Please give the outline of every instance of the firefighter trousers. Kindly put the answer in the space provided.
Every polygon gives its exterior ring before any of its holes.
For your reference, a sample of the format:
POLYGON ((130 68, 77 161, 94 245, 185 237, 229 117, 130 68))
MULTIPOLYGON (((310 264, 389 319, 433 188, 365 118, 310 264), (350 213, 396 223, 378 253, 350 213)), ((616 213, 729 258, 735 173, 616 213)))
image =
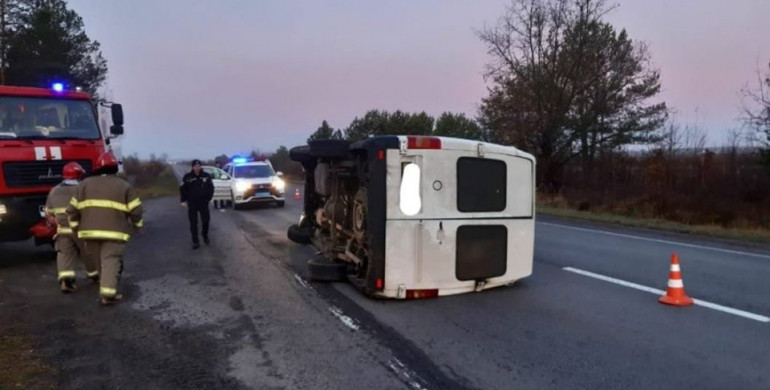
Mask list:
POLYGON ((122 242, 97 240, 87 240, 84 245, 87 253, 95 258, 99 260, 101 269, 100 278, 100 295, 104 297, 111 297, 116 295, 119 281, 123 268, 123 256, 126 244, 122 242))
POLYGON ((97 259, 85 252, 83 241, 71 235, 65 234, 61 234, 56 237, 55 242, 55 249, 57 253, 57 260, 58 280, 69 279, 76 279, 75 267, 79 257, 83 262, 89 277, 94 277, 98 275, 100 267, 97 259))
POLYGON ((203 203, 193 202, 188 203, 188 214, 192 239, 193 243, 197 244, 199 243, 198 232, 198 214, 200 214, 202 225, 201 233, 205 240, 208 236, 210 217, 210 212, 208 202, 203 203))

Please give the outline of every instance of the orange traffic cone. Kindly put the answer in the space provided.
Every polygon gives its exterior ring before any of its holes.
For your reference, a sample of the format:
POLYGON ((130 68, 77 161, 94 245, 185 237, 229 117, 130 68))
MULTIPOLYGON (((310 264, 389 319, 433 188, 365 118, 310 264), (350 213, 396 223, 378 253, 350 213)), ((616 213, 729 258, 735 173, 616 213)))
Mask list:
POLYGON ((671 264, 668 283, 667 293, 659 298, 659 302, 666 304, 678 306, 688 306, 693 304, 693 299, 687 296, 685 292, 682 278, 678 255, 673 252, 671 259, 671 264))
POLYGON ((298 188, 296 189, 295 190, 294 198, 297 199, 301 199, 301 197, 299 189, 298 188))

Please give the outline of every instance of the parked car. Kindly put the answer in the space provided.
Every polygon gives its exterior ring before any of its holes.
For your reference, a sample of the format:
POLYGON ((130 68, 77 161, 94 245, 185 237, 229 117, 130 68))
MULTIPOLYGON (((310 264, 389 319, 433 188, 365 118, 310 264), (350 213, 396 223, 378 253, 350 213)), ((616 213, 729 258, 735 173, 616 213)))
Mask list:
POLYGON ((202 170, 211 176, 215 189, 212 201, 221 205, 225 205, 226 204, 231 205, 231 196, 230 192, 232 179, 226 172, 219 168, 212 166, 203 166, 202 170))

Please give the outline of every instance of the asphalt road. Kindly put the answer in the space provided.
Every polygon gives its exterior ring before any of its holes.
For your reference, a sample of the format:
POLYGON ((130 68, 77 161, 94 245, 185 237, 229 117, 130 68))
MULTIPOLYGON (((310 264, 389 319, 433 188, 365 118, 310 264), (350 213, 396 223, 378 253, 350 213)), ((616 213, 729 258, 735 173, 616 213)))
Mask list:
POLYGON ((658 295, 564 270, 569 267, 657 289, 666 289, 670 253, 680 254, 686 290, 692 297, 761 316, 770 316, 770 250, 647 231, 540 218, 537 226, 534 274, 510 287, 425 301, 388 301, 367 299, 347 283, 319 284, 305 280, 305 262, 314 254, 311 247, 294 245, 286 239, 286 228, 298 219, 302 202, 289 196, 284 209, 263 206, 237 211, 212 211, 212 246, 191 251, 184 211, 173 198, 147 201, 146 229, 129 246, 122 286, 127 302, 114 308, 99 308, 95 300, 96 289, 83 282, 83 291, 65 297, 56 292, 54 268, 45 251, 25 244, 0 245, 0 330, 11 325, 39 338, 42 353, 60 370, 53 378, 59 388, 112 388, 461 389, 659 389, 688 388, 711 389, 770 389, 770 323, 703 306, 673 307, 658 304, 658 295))
MULTIPOLYGON (((508 288, 427 301, 395 302, 368 299, 347 284, 313 285, 316 292, 359 324, 360 330, 375 335, 382 345, 393 347, 395 356, 421 380, 425 388, 538 389, 634 388, 770 389, 770 321, 770 278, 770 250, 766 247, 744 246, 693 237, 540 217, 537 224, 534 275, 508 288), (694 298, 727 307, 721 311, 702 306, 674 307, 659 304, 657 295, 564 270, 569 267, 665 291, 672 252, 679 254, 687 293, 694 298), (760 316, 749 318, 723 311, 733 309, 760 316)), ((285 209, 263 207, 234 213, 253 240, 285 241, 285 226, 295 222, 301 210, 300 201, 288 200, 285 209)), ((305 276, 305 263, 313 253, 312 248, 289 244, 282 252, 271 247, 267 252, 287 263, 299 276, 305 276)))

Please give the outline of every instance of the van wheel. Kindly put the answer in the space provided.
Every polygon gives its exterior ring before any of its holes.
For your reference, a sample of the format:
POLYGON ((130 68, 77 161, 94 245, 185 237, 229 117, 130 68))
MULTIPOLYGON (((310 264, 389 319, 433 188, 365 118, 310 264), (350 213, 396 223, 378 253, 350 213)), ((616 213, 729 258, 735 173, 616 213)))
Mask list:
POLYGON ((283 201, 279 201, 275 203, 278 208, 283 208, 285 206, 285 202, 283 201))
POLYGON ((347 265, 343 263, 329 261, 329 260, 322 256, 318 256, 308 261, 308 275, 310 280, 321 282, 337 282, 344 281, 347 274, 347 265))
POLYGON ((311 244, 312 231, 308 229, 301 229, 298 225, 294 224, 289 227, 287 233, 288 238, 292 241, 298 244, 307 245, 311 244))
POLYGON ((310 151, 310 147, 305 145, 306 146, 300 146, 292 148, 289 152, 290 159, 297 162, 302 163, 307 163, 315 161, 315 157, 311 156, 310 151))
POLYGON ((308 143, 311 155, 315 157, 326 158, 345 158, 349 155, 350 142, 345 140, 333 140, 325 139, 323 140, 315 140, 308 143))

